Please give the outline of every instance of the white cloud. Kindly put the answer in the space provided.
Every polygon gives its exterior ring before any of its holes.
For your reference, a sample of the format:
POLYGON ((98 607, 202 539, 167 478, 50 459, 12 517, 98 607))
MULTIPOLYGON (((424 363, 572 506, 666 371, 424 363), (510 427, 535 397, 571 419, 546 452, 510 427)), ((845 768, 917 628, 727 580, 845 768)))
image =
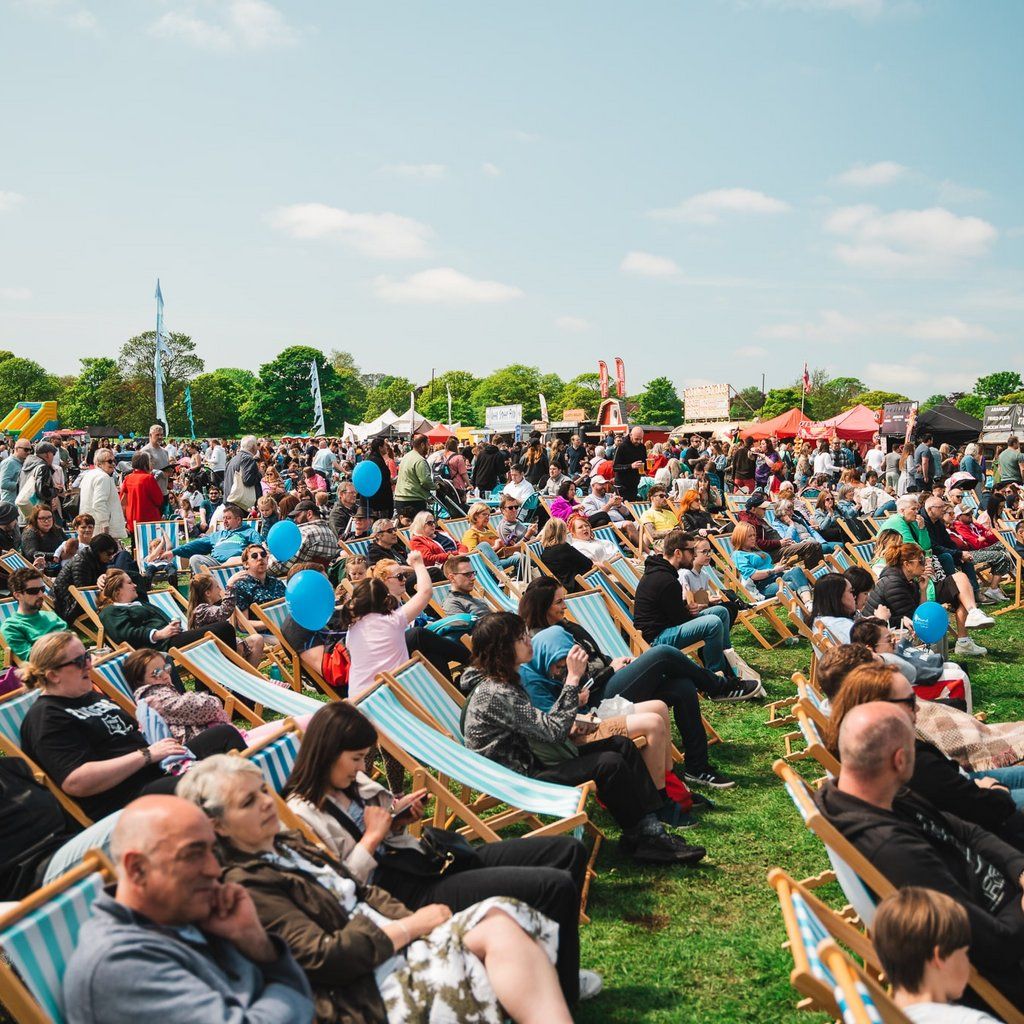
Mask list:
POLYGON ((620 265, 621 271, 652 277, 669 277, 680 273, 680 267, 671 259, 640 251, 631 251, 625 256, 620 265))
POLYGON ((929 394, 970 389, 978 375, 976 367, 963 367, 957 370, 941 371, 936 369, 937 363, 931 355, 913 355, 903 363, 869 362, 864 368, 862 379, 872 388, 899 392, 922 398, 929 394))
POLYGON ((18 193, 9 191, 0 191, 0 213, 10 212, 20 205, 24 202, 24 196, 18 193))
POLYGON ((587 320, 581 317, 568 315, 556 317, 554 323, 561 330, 573 333, 580 333, 589 330, 591 325, 587 320))
POLYGON ((500 168, 492 162, 485 162, 481 164, 481 169, 484 174, 491 177, 495 177, 500 176, 501 172, 500 168))
POLYGON ((910 337, 921 340, 955 342, 990 340, 995 336, 990 330, 982 325, 968 323, 954 316, 946 315, 916 321, 908 326, 905 333, 910 337))
POLYGON ((716 224, 724 213, 757 214, 761 215, 782 213, 792 209, 788 203, 759 191, 742 188, 723 188, 709 191, 689 197, 673 207, 651 210, 649 216, 668 221, 704 224, 716 224))
POLYGON ((810 341, 819 342, 836 341, 865 333, 867 325, 861 321, 835 310, 823 310, 816 321, 791 322, 765 326, 758 331, 759 336, 766 339, 810 341))
POLYGON ((428 254, 427 240, 432 234, 430 227, 416 220, 393 213, 355 213, 318 203, 307 203, 280 207, 268 216, 271 225, 294 238, 303 240, 332 239, 342 241, 364 255, 382 259, 402 259, 423 257, 428 254))
POLYGON ((399 303, 412 303, 458 305, 500 303, 521 297, 524 293, 517 287, 494 281, 474 279, 450 267, 442 267, 415 273, 403 280, 397 281, 385 276, 379 276, 374 281, 374 289, 377 296, 387 301, 399 303))
POLYGON ((240 50, 258 51, 293 45, 298 39, 298 32, 290 25, 282 12, 265 0, 179 0, 174 9, 167 11, 151 27, 151 32, 157 36, 180 39, 197 48, 221 52, 240 50))
POLYGON ((30 289, 23 287, 0 287, 0 300, 9 301, 26 301, 32 298, 32 293, 30 289))
POLYGON ((962 185, 948 179, 938 182, 937 191, 939 201, 954 204, 965 204, 983 201, 989 197, 989 193, 984 189, 962 185))
POLYGON ((736 356, 742 358, 759 358, 769 355, 768 350, 761 346, 755 345, 740 346, 735 351, 736 356))
POLYGON ((857 164, 837 176, 836 182, 843 185, 859 187, 870 187, 886 185, 890 184, 907 174, 908 168, 901 164, 890 161, 882 161, 871 164, 857 164))
POLYGON ((399 163, 386 165, 381 169, 385 172, 401 177, 414 178, 429 180, 437 180, 443 178, 446 174, 446 168, 444 164, 436 163, 399 163))
POLYGON ((826 231, 847 238, 835 248, 836 255, 849 266, 874 270, 938 270, 958 262, 985 256, 998 233, 993 225, 977 217, 961 217, 939 206, 921 210, 899 210, 886 214, 870 204, 839 208, 825 222, 826 231))

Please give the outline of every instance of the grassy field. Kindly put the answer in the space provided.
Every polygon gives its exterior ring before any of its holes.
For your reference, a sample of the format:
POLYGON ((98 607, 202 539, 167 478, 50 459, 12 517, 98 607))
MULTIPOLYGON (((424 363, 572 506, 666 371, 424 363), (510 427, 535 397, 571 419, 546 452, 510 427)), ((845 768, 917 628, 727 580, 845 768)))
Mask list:
MULTIPOLYGON (((711 706, 707 712, 725 742, 711 749, 714 761, 738 780, 736 789, 710 792, 721 809, 704 814, 701 827, 684 833, 688 840, 708 847, 708 859, 698 868, 640 870, 618 856, 614 841, 607 842, 598 862, 599 876, 591 891, 589 910, 593 922, 582 929, 582 963, 604 974, 605 990, 600 997, 581 1006, 576 1019, 583 1024, 665 1024, 672 1022, 784 1024, 797 1021, 815 1024, 825 1016, 795 1011, 796 995, 789 985, 790 956, 780 945, 784 937, 774 892, 766 884, 767 869, 778 864, 800 878, 829 867, 822 847, 807 831, 770 767, 782 751, 782 731, 765 727, 766 714, 760 701, 730 706, 711 706)), ((993 721, 1024 718, 1024 670, 1022 666, 1024 613, 1009 613, 977 639, 991 650, 988 658, 964 660, 972 679, 976 710, 986 710, 993 721)), ((733 632, 737 648, 762 675, 771 700, 792 694, 789 674, 809 667, 809 645, 765 652, 739 628, 733 632)), ((839 889, 833 886, 822 890, 825 899, 840 906, 839 889)), ((599 820, 610 840, 617 832, 606 815, 599 820)))

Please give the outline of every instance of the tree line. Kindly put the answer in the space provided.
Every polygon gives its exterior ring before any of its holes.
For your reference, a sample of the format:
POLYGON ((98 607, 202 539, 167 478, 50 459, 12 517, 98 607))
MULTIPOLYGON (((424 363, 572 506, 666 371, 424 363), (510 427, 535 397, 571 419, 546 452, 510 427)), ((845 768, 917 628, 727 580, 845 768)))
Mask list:
MULTIPOLYGON (((417 391, 416 410, 433 421, 448 421, 448 389, 452 397, 452 421, 482 426, 486 406, 522 404, 526 422, 541 418, 539 394, 544 393, 550 419, 560 419, 565 409, 582 409, 588 418, 595 416, 601 399, 598 372, 584 372, 568 380, 529 365, 511 364, 482 377, 460 369, 447 370, 428 382, 362 370, 348 351, 327 352, 306 345, 292 345, 256 370, 224 367, 207 371, 190 335, 172 332, 163 361, 165 402, 171 435, 187 437, 190 432, 184 389, 189 385, 196 435, 235 437, 247 432, 271 435, 307 433, 313 420, 308 366, 317 361, 327 433, 339 434, 345 422, 371 421, 389 408, 400 415, 408 409, 410 392, 417 391)), ((57 400, 61 425, 69 428, 112 427, 125 434, 145 432, 154 418, 154 371, 155 331, 126 340, 116 357, 83 357, 78 375, 54 376, 36 361, 0 350, 0 417, 20 401, 57 400)), ((809 418, 826 419, 860 403, 876 409, 887 402, 910 401, 900 393, 872 390, 856 377, 833 377, 816 368, 803 406, 809 418)), ((669 377, 659 375, 626 401, 633 422, 676 426, 685 420, 682 398, 669 377)), ((979 378, 972 392, 930 396, 921 406, 928 407, 946 399, 979 418, 985 405, 1005 401, 1024 401, 1024 385, 1016 371, 1002 371, 979 378)), ((738 391, 729 413, 736 419, 769 418, 801 404, 802 386, 800 381, 762 393, 755 385, 738 391)))

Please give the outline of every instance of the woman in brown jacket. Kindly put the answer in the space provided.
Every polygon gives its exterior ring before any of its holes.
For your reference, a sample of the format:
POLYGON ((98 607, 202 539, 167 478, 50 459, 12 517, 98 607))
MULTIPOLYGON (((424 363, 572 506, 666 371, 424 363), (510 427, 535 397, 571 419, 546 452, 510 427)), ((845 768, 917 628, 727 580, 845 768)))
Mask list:
POLYGON ((424 1024, 452 1020, 500 1024, 506 1015, 523 1024, 572 1024, 553 966, 557 928, 550 920, 519 901, 491 898, 453 916, 445 905, 431 904, 413 913, 378 887, 359 885, 341 864, 295 833, 281 833, 274 797, 256 766, 242 758, 218 756, 197 764, 179 783, 178 795, 199 805, 212 820, 223 847, 225 878, 248 888, 264 926, 284 939, 314 987, 318 1021, 351 1024, 424 1024))

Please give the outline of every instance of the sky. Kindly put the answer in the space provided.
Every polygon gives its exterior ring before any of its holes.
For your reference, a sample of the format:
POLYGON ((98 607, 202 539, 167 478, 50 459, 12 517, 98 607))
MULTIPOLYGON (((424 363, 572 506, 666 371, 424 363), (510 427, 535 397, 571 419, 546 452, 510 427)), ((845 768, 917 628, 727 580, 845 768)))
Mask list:
POLYGON ((161 279, 167 329, 190 333, 207 365, 257 368, 292 343, 352 352, 362 369, 423 379, 453 367, 483 373, 515 361, 570 377, 622 356, 631 393, 659 374, 677 383, 785 386, 800 376, 804 362, 916 398, 970 387, 979 374, 1024 366, 1024 133, 1022 129, 1024 4, 1014 0, 646 0, 639 2, 253 0, 0 0, 0 346, 69 374, 82 356, 115 355, 123 340, 155 326, 155 278, 161 279))

